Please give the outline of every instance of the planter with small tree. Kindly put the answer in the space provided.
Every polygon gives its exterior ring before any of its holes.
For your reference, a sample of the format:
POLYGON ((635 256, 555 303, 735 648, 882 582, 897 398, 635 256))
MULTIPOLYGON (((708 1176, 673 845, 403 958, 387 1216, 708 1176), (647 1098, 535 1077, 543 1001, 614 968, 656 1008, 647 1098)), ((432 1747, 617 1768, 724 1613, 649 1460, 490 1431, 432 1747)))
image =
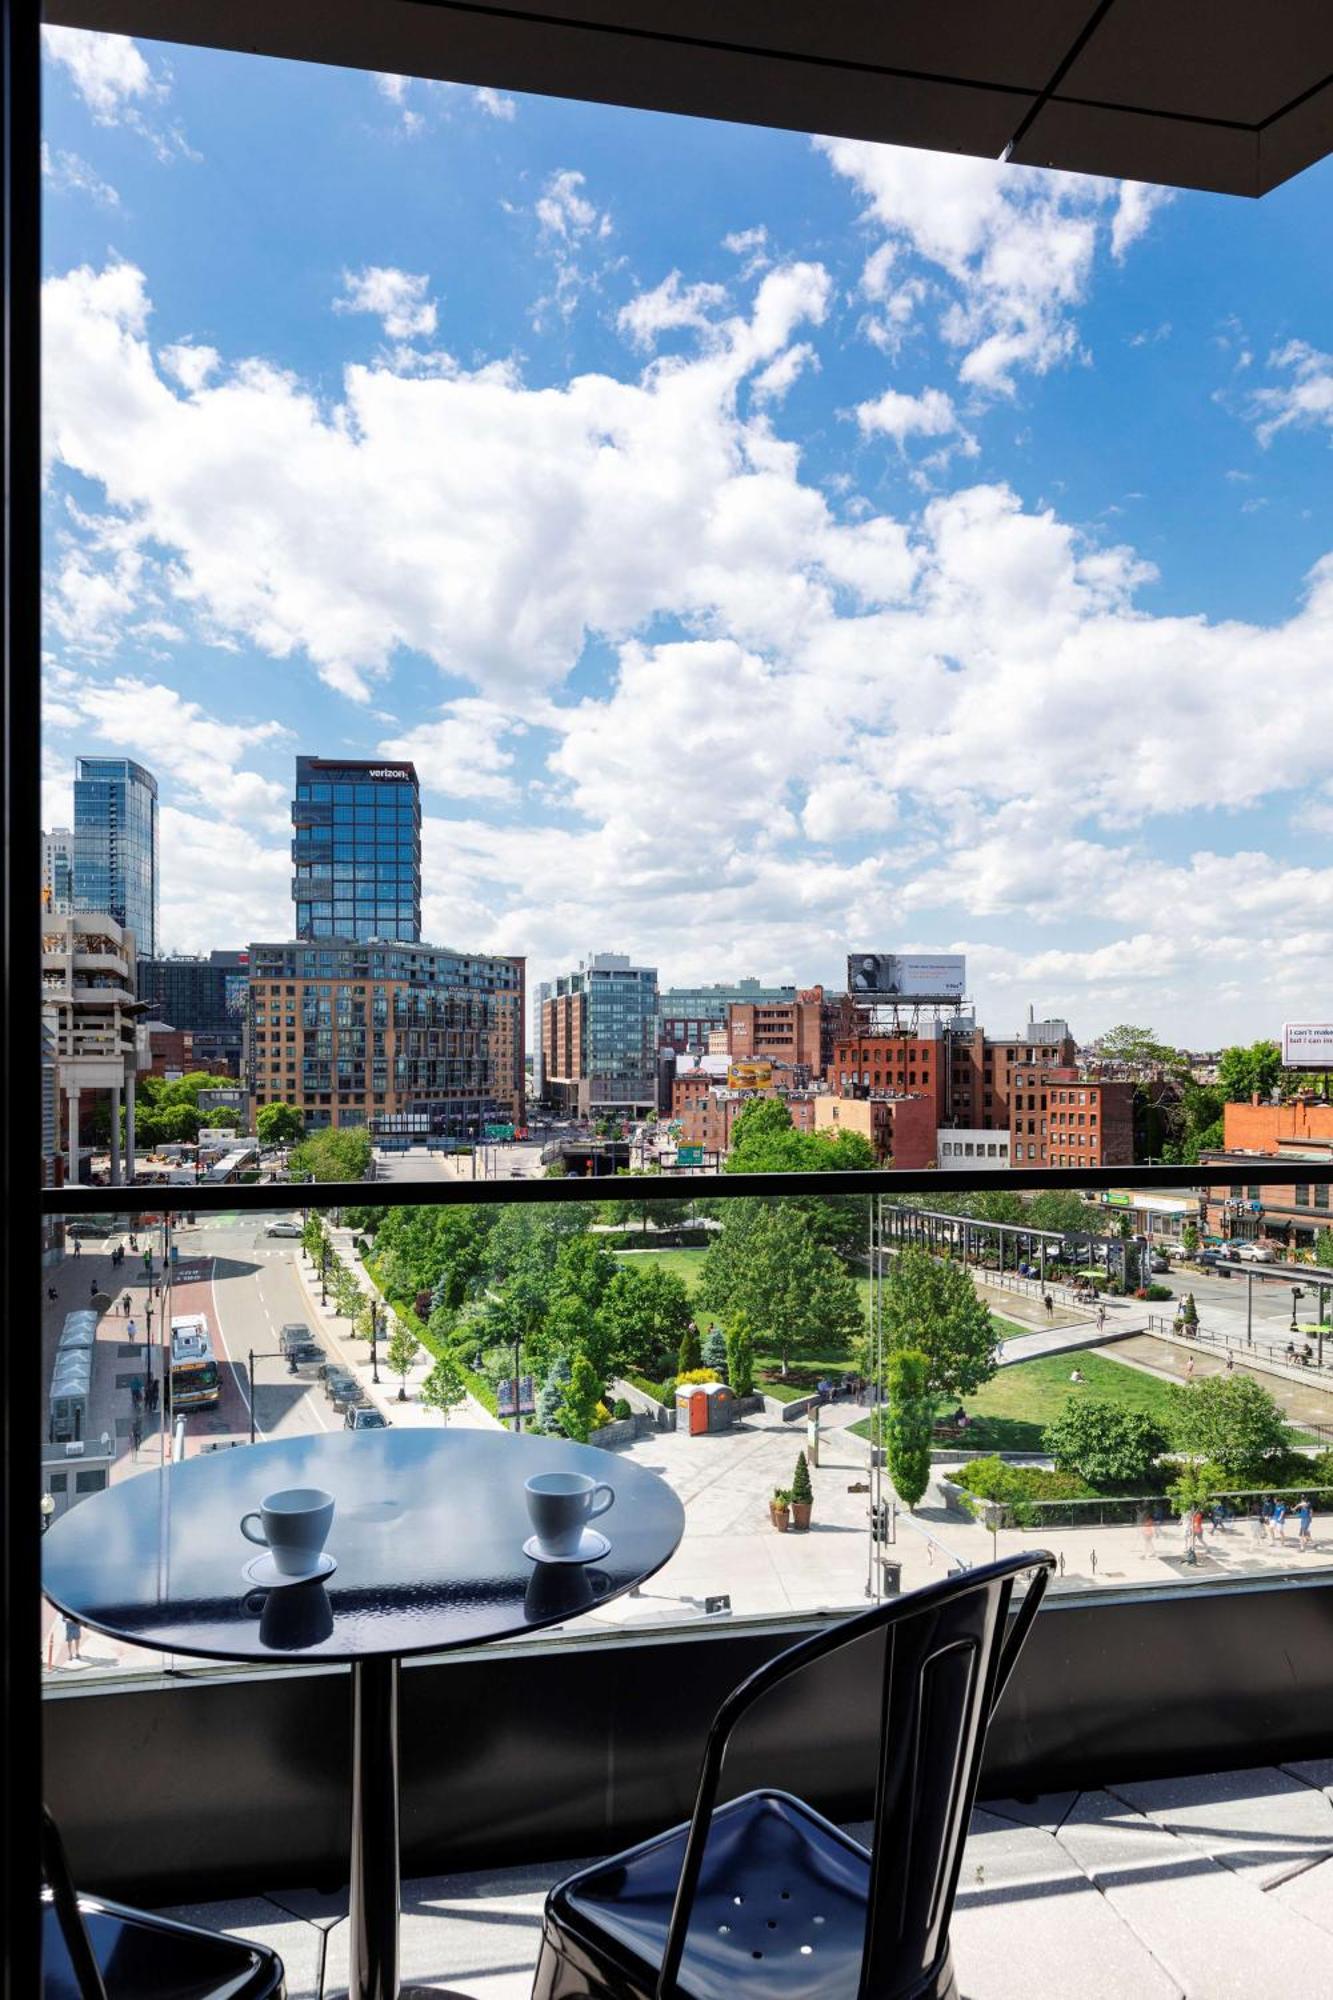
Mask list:
POLYGON ((813 1491, 805 1451, 801 1450, 798 1455, 795 1467, 791 1497, 792 1524, 799 1531, 809 1530, 813 1501, 813 1491))
POLYGON ((787 1489, 775 1488, 770 1503, 770 1519, 778 1532, 788 1532, 790 1525, 790 1516, 791 1496, 787 1489))

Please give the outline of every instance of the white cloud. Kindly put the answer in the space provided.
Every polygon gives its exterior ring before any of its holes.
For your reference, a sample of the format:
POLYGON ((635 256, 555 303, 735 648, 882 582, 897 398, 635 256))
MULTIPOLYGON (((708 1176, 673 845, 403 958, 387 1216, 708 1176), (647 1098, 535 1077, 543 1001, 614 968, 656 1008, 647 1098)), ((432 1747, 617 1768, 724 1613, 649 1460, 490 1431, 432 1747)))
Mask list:
POLYGON ((203 952, 224 944, 243 949, 252 942, 288 938, 293 922, 290 851, 287 842, 267 844, 243 827, 231 825, 223 829, 213 817, 164 803, 159 809, 159 838, 164 861, 160 932, 168 951, 203 952))
POLYGON ((561 169, 550 173, 535 207, 535 213, 543 231, 564 241, 573 242, 593 233, 607 235, 610 229, 609 215, 599 210, 582 192, 586 184, 586 176, 577 170, 561 169))
POLYGON ((547 331, 549 312, 553 310, 564 323, 571 319, 585 290, 597 284, 596 255, 611 237, 613 227, 609 211, 599 209, 583 191, 587 185, 585 174, 573 169, 558 169, 548 176, 533 211, 538 224, 538 248, 550 260, 554 274, 554 288, 536 301, 531 315, 537 332, 547 331), (593 252, 593 263, 584 261, 593 252))
POLYGON ((164 103, 170 93, 170 79, 165 67, 154 72, 136 43, 128 37, 46 24, 41 31, 45 59, 63 68, 96 123, 103 125, 124 125, 140 134, 164 161, 178 154, 197 159, 178 126, 164 126, 158 117, 149 115, 151 108, 164 103))
POLYGON ((1253 390, 1248 412, 1260 444, 1266 448, 1277 434, 1289 428, 1323 428, 1333 430, 1333 355, 1321 352, 1302 340, 1293 340, 1269 356, 1269 367, 1286 372, 1287 379, 1275 386, 1253 390))
POLYGON ((861 283, 869 299, 896 300, 896 312, 871 314, 866 332, 890 352, 924 299, 922 292, 891 292, 890 270, 900 255, 913 255, 946 279, 940 329, 947 341, 962 351, 959 380, 985 396, 1012 395, 1019 370, 1042 374, 1078 352, 1075 310, 1086 295, 1099 239, 1105 232, 1112 254, 1118 257, 1143 233, 1162 198, 1158 189, 851 140, 820 138, 814 143, 869 202, 865 218, 885 233, 868 256, 861 283))
POLYGON ((514 99, 504 95, 489 86, 476 87, 473 93, 474 101, 481 110, 494 119, 505 122, 511 122, 515 119, 517 106, 514 99))
POLYGON ((416 765, 423 789, 456 798, 488 798, 510 802, 519 796, 519 789, 511 775, 515 754, 503 746, 506 738, 524 733, 525 724, 495 703, 481 698, 459 698, 445 705, 438 719, 379 742, 378 751, 386 757, 407 759, 416 765))
POLYGON ((861 404, 856 409, 857 422, 864 435, 882 434, 891 437, 901 446, 908 436, 917 435, 935 437, 947 435, 959 428, 957 416, 950 396, 936 389, 927 389, 918 396, 887 390, 878 398, 861 404))
POLYGON ((656 288, 636 295, 617 314, 617 327, 640 349, 651 349, 663 332, 688 328, 710 333, 716 330, 715 314, 727 303, 726 287, 714 283, 700 282, 684 285, 679 270, 673 270, 656 288))
POLYGON ((118 207, 121 200, 116 189, 101 179, 86 161, 76 153, 66 150, 53 151, 44 139, 41 149, 41 162, 43 178, 52 190, 61 193, 72 192, 85 194, 100 206, 110 208, 118 207))
POLYGON ((405 341, 432 335, 436 331, 438 320, 437 306, 428 298, 429 278, 423 274, 411 274, 393 267, 369 266, 358 272, 343 271, 343 295, 334 301, 334 311, 341 313, 368 313, 380 317, 387 337, 405 341))

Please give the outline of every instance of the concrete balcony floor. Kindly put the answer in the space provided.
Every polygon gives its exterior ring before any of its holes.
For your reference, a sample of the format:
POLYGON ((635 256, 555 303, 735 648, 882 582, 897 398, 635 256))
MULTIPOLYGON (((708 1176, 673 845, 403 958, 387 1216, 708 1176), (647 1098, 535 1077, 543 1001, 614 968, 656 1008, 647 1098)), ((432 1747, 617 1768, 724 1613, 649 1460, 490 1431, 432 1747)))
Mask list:
MULTIPOLYGON (((964 2000, 1256 2000, 1282 2000, 1328 1992, 1333 1951, 1333 1758, 1271 1768, 989 1803, 975 1814, 963 1864, 953 1928, 954 1959, 964 2000)), ((580 1864, 565 1863, 418 1880, 403 1887, 403 1978, 450 1986, 481 2000, 528 2000, 546 1889, 580 1864)), ((173 1916, 264 1941, 284 1957, 292 2000, 329 2000, 346 1992, 346 1899, 282 1890, 250 1900, 177 1908, 173 1916)))

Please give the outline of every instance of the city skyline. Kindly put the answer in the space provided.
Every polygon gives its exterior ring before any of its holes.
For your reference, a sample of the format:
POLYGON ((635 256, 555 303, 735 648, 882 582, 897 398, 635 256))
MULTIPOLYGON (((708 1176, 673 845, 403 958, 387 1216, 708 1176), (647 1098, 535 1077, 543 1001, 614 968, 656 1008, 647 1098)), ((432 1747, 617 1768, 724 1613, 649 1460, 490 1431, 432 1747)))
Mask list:
POLYGON ((1068 1016, 1083 1041, 1126 1017, 1205 1049, 1324 1013, 1333 969, 1333 747, 1299 721, 1324 690, 1333 599, 1323 503, 1333 368, 1317 347, 1329 308, 1327 163, 1254 206, 899 151, 57 32, 48 38, 47 317, 51 456, 46 825, 71 824, 66 773, 75 750, 139 756, 161 776, 164 951, 282 935, 290 922, 290 770, 297 751, 414 761, 423 781, 423 936, 445 947, 526 955, 534 984, 592 947, 624 951, 676 986, 736 977, 838 987, 847 948, 966 951, 979 1018, 1005 1033, 1035 1009, 1068 1016), (251 178, 290 190, 267 235, 208 257, 251 178), (255 91, 282 104, 254 158, 242 106, 255 91))

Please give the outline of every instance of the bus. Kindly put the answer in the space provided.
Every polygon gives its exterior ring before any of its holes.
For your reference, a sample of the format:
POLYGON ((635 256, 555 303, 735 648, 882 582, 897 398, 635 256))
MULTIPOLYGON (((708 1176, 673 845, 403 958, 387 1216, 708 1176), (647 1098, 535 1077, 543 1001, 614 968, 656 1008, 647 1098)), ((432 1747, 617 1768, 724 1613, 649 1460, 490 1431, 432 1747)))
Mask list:
POLYGON ((213 1353, 212 1338, 203 1315, 191 1315, 174 1319, 171 1324, 170 1369, 170 1399, 173 1412, 218 1404, 220 1389, 218 1367, 213 1353))

